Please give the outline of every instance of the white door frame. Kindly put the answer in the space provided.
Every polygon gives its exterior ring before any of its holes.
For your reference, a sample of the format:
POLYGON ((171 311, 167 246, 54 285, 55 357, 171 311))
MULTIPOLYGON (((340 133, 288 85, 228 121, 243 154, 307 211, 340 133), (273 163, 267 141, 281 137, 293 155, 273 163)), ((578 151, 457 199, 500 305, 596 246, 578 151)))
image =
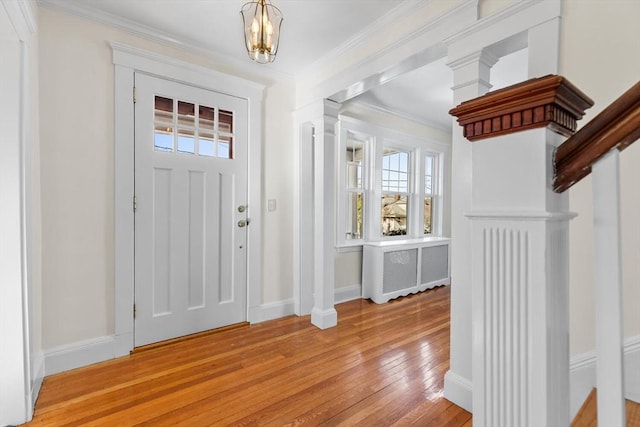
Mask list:
POLYGON ((31 83, 32 70, 30 60, 37 28, 35 13, 31 3, 0 0, 0 53, 4 60, 0 65, 0 148, 0 230, 0 284, 2 291, 0 302, 0 392, 0 425, 18 424, 31 420, 42 374, 40 369, 33 367, 32 346, 34 323, 39 322, 40 314, 30 309, 34 285, 31 281, 33 270, 31 255, 37 242, 30 238, 34 228, 30 186, 33 171, 29 157, 37 137, 32 134, 35 119, 31 114, 31 99, 34 88, 31 83))
POLYGON ((133 206, 134 184, 134 110, 133 97, 134 75, 136 71, 226 94, 247 99, 249 107, 248 175, 248 200, 247 211, 250 222, 247 240, 247 321, 252 322, 257 321, 262 298, 261 251, 261 173, 262 109, 264 86, 260 84, 189 63, 140 49, 116 43, 110 43, 113 54, 115 101, 114 131, 115 143, 115 333, 114 357, 128 354, 134 347, 134 326, 133 315, 134 293, 134 223, 133 206))

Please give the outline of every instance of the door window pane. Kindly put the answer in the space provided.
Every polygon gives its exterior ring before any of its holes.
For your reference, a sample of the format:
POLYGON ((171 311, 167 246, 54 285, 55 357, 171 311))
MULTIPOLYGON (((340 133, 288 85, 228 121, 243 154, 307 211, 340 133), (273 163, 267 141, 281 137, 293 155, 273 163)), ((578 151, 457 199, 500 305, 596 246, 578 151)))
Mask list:
POLYGON ((195 154, 195 143, 194 132, 193 130, 179 129, 178 134, 178 147, 177 151, 181 153, 191 154, 195 154))
POLYGON ((211 107, 200 105, 199 108, 199 122, 198 126, 201 133, 208 133, 212 135, 214 131, 214 127, 215 109, 211 107))
POLYGON ((173 134, 173 112, 174 104, 172 99, 159 96, 155 96, 154 109, 154 149, 157 151, 173 151, 174 147, 173 134))
POLYGON ((234 129, 233 128, 233 112, 224 110, 220 110, 218 118, 219 122, 219 131, 226 133, 233 133, 234 129))
POLYGON ((178 101, 178 126, 183 127, 195 128, 195 104, 182 101, 178 101))
POLYGON ((232 146, 233 138, 231 137, 220 136, 218 141, 217 152, 217 157, 222 158, 230 159, 234 157, 232 157, 232 146))
POLYGON ((214 147, 214 141, 212 137, 208 138, 210 137, 204 138, 201 133, 201 136, 199 140, 199 155, 204 156, 210 157, 214 157, 215 156, 214 147))
POLYGON ((173 151, 173 132, 171 127, 167 127, 162 125, 156 125, 154 133, 154 147, 156 151, 173 151))

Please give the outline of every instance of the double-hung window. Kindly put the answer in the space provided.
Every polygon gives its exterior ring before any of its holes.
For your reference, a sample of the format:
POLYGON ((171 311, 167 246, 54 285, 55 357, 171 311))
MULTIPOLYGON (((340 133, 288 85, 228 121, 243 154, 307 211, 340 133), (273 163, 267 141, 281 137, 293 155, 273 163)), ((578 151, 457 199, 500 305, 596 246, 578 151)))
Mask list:
POLYGON ((414 135, 407 135, 354 119, 341 117, 338 150, 338 168, 337 243, 338 247, 358 246, 367 241, 416 238, 442 235, 444 165, 448 149, 448 144, 424 139, 414 135))
POLYGON ((381 236, 394 236, 407 235, 408 215, 408 211, 410 195, 410 152, 398 149, 384 148, 382 157, 380 210, 381 214, 381 236))
POLYGON ((344 235, 346 240, 362 240, 364 232, 364 204, 365 196, 364 191, 365 175, 365 149, 366 141, 358 138, 354 135, 350 133, 346 141, 344 170, 345 206, 345 233, 344 235))
POLYGON ((422 196, 424 204, 423 223, 423 235, 430 235, 434 233, 434 218, 437 214, 439 207, 439 202, 438 197, 441 191, 439 191, 439 157, 437 153, 429 153, 424 156, 423 192, 422 196))

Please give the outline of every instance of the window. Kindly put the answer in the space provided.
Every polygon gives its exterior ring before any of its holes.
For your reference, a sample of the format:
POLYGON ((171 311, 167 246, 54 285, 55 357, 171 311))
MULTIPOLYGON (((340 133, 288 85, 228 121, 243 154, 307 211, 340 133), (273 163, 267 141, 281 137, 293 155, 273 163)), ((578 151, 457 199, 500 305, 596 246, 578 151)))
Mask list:
POLYGON ((159 96, 155 96, 154 119, 154 147, 156 151, 172 152, 229 159, 233 159, 233 112, 222 110, 211 107, 194 103, 159 96))
POLYGON ((399 151, 392 149, 384 149, 381 172, 382 177, 381 181, 382 185, 381 192, 381 236, 395 236, 407 234, 407 220, 409 193, 409 163, 410 153, 405 151, 399 151))
POLYGON ((345 240, 362 240, 364 228, 363 230, 364 188, 364 154, 365 142, 357 139, 353 134, 346 140, 345 161, 345 240))
POLYGON ((430 154, 425 156, 424 165, 424 191, 423 198, 424 202, 423 227, 423 234, 427 235, 432 234, 432 223, 434 199, 434 193, 436 162, 436 155, 430 154))
POLYGON ((414 238, 442 235, 442 181, 444 161, 449 145, 399 133, 350 118, 341 118, 338 155, 339 189, 337 212, 337 244, 341 247, 360 245, 365 241, 414 238))

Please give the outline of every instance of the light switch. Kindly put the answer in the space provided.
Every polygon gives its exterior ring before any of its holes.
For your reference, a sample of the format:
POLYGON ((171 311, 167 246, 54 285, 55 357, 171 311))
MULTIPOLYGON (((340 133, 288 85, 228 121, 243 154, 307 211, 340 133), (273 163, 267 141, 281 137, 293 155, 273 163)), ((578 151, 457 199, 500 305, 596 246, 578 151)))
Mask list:
POLYGON ((269 212, 272 212, 276 210, 276 199, 269 199, 268 201, 268 205, 267 207, 269 212))

